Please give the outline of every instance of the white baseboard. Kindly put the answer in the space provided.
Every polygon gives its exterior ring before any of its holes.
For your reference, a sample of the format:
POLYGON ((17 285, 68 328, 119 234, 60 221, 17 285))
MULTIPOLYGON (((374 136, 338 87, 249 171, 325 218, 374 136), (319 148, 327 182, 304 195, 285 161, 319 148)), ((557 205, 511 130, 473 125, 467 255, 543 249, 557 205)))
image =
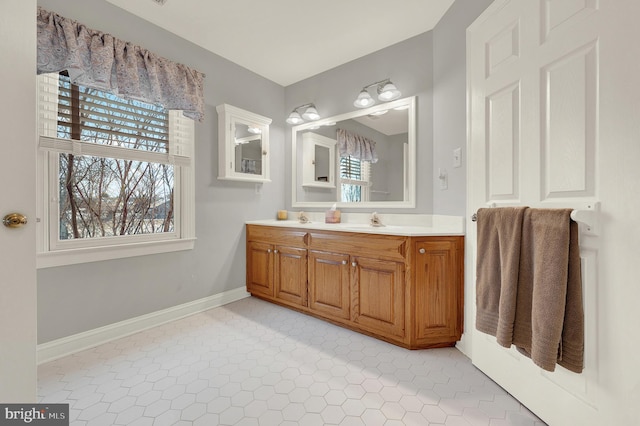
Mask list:
POLYGON ((130 319, 94 329, 41 344, 37 346, 37 359, 38 365, 117 339, 124 337, 179 319, 242 299, 251 295, 243 287, 228 291, 214 295, 130 319))

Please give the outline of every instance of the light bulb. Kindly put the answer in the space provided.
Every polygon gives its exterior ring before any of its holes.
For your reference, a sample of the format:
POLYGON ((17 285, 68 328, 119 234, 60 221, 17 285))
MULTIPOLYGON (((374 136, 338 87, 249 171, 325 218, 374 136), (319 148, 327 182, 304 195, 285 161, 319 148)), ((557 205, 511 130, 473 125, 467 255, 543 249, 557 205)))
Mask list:
POLYGON ((302 115, 303 119, 314 121, 319 119, 320 117, 315 107, 311 106, 309 106, 302 115))
POLYGON ((378 86, 378 99, 382 101, 390 101, 399 98, 401 95, 401 93, 392 82, 388 82, 382 87, 378 86))
POLYGON ((304 121, 298 112, 294 111, 292 111, 288 118, 286 120, 287 123, 294 125, 302 123, 304 121))
POLYGON ((365 108, 370 106, 374 104, 376 102, 375 101, 364 88, 359 94, 357 98, 354 102, 354 106, 358 107, 359 108, 365 108))

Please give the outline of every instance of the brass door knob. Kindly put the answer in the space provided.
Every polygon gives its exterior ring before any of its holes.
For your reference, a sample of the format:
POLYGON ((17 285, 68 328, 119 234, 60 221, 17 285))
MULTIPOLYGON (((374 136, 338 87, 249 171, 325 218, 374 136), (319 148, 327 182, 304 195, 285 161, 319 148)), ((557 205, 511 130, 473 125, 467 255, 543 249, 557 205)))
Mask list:
POLYGON ((4 226, 11 228, 17 228, 23 226, 27 224, 27 217, 21 214, 17 213, 11 213, 4 216, 3 221, 4 226))

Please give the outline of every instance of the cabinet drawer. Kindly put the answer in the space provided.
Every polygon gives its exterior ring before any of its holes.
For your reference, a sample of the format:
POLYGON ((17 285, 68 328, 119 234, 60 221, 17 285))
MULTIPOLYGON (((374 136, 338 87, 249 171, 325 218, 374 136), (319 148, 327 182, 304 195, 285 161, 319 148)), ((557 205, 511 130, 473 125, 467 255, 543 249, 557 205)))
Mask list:
POLYGON ((354 254, 401 261, 405 259, 407 246, 405 237, 338 232, 311 232, 309 240, 309 248, 316 250, 354 254))
POLYGON ((259 225, 246 225, 247 241, 262 241, 274 244, 280 244, 293 246, 304 247, 306 242, 306 238, 307 232, 303 230, 293 229, 287 228, 271 227, 259 225))

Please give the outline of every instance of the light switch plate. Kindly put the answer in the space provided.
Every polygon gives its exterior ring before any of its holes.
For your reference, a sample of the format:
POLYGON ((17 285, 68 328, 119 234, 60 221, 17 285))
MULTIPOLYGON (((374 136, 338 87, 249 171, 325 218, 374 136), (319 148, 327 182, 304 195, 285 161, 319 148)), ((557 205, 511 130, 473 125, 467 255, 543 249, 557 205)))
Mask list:
POLYGON ((438 170, 438 177, 440 184, 440 186, 439 184, 441 190, 447 190, 448 188, 448 175, 446 169, 440 168, 438 170))
POLYGON ((460 147, 453 150, 453 167, 456 168, 461 167, 462 162, 461 155, 461 149, 460 147))

